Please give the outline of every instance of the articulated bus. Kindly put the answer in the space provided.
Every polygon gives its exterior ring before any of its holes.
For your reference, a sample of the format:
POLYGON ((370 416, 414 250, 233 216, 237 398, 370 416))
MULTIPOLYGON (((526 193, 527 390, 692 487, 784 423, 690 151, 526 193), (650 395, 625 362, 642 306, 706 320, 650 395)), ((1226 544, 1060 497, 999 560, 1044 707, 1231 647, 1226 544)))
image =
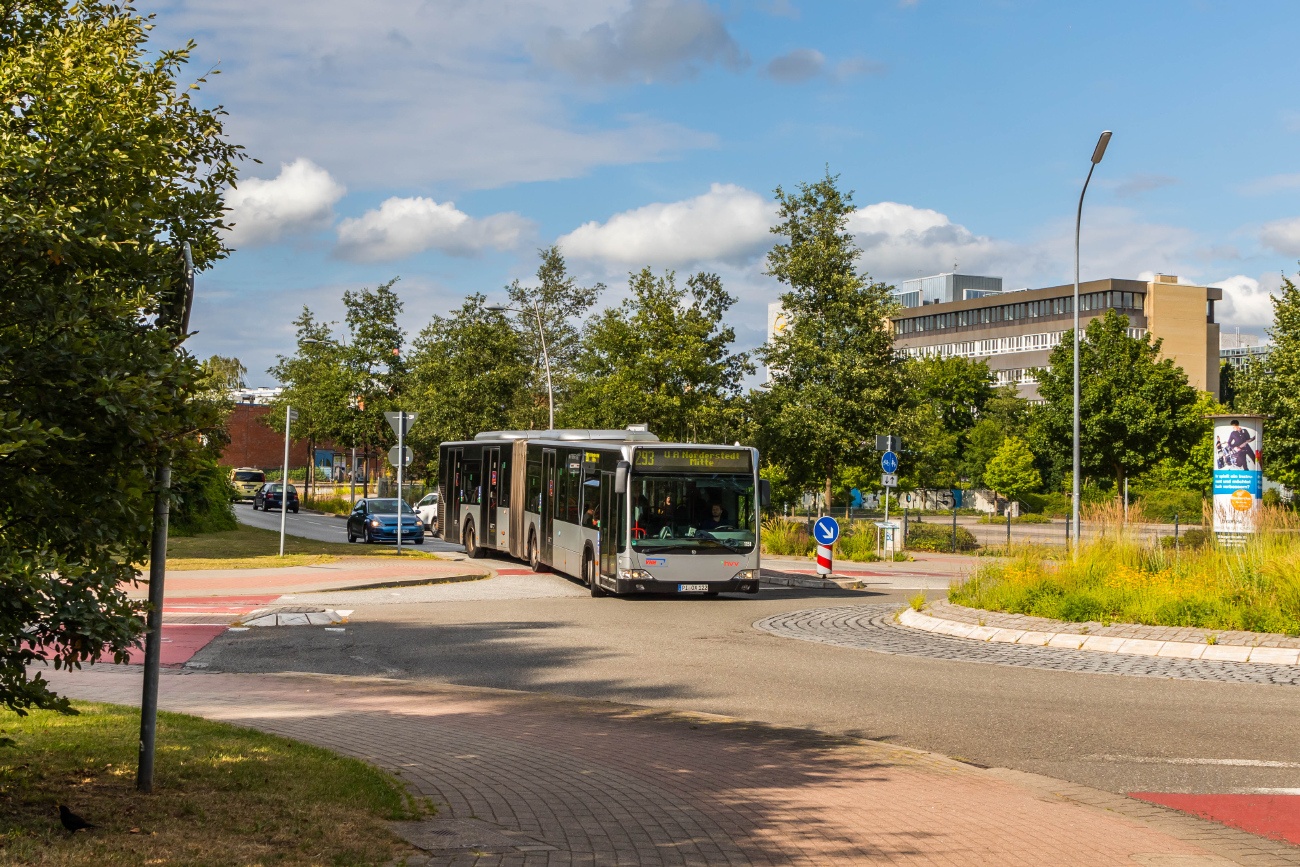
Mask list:
POLYGON ((737 446, 662 443, 641 424, 622 430, 495 431, 478 434, 473 441, 443 443, 439 450, 437 535, 448 541, 463 543, 470 558, 495 550, 528 560, 534 571, 554 570, 580 579, 593 595, 651 593, 715 595, 720 592, 758 593, 760 558, 760 509, 769 500, 769 482, 758 478, 758 451, 737 446))

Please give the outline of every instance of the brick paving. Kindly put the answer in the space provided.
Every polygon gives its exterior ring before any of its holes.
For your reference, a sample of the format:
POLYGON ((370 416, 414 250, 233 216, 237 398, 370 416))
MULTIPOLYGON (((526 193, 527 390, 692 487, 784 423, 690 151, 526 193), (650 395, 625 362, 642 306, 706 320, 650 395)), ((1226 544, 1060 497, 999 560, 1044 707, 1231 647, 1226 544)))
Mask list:
POLYGON ((1107 653, 1056 647, 989 642, 935 634, 905 627, 896 622, 894 615, 904 607, 896 603, 808 609, 771 616, 754 623, 756 628, 779 636, 874 651, 936 659, 1075 672, 1244 683, 1300 685, 1300 666, 1107 653))
POLYGON ((935 617, 965 623, 1001 628, 1050 633, 1076 633, 1095 636, 1203 643, 1212 635, 1218 645, 1300 649, 1300 638, 1279 634, 1242 631, 1116 623, 1105 625, 1100 622, 1069 622, 1033 616, 976 609, 953 604, 945 600, 938 600, 927 604, 926 611, 935 617))
MULTIPOLYGON (((1300 850, 1151 805, 1041 777, 980 769, 930 754, 863 741, 733 720, 534 694, 332 676, 168 673, 160 679, 161 707, 219 719, 314 743, 387 767, 440 805, 440 815, 420 829, 436 849, 411 859, 412 865, 728 865, 967 865, 1300 864, 1300 850)), ((138 668, 46 673, 61 693, 84 699, 134 703, 140 694, 138 668)))

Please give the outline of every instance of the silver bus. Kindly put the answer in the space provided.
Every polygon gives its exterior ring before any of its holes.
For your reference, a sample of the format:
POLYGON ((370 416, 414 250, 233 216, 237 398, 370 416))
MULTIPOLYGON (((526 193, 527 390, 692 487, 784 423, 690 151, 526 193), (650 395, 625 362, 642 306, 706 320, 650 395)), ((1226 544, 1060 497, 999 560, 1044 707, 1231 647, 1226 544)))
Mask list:
POLYGON ((472 441, 442 443, 439 451, 437 536, 464 545, 470 558, 496 551, 527 560, 534 571, 552 570, 575 577, 589 587, 592 595, 654 593, 715 595, 720 592, 758 593, 760 560, 760 511, 770 497, 768 481, 758 478, 758 451, 738 446, 662 443, 641 424, 620 430, 493 431, 478 434, 472 441))

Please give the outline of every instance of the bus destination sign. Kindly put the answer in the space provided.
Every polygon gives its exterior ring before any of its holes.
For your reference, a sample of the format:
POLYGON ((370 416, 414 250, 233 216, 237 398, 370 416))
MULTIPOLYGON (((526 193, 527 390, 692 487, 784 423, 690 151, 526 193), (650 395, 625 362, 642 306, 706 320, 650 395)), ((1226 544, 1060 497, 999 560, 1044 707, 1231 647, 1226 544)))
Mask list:
POLYGON ((637 448, 635 455, 635 468, 644 471, 673 471, 688 470, 704 472, 752 472, 751 454, 749 450, 728 450, 661 448, 637 448))

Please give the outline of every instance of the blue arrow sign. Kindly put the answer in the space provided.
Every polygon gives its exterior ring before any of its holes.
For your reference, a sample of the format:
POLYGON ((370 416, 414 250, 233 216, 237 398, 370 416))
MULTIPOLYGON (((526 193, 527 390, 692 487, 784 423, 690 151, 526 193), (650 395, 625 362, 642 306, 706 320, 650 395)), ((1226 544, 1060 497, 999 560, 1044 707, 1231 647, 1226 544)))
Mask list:
POLYGON ((898 466, 898 459, 896 454, 892 451, 887 451, 882 454, 881 462, 882 470, 886 473, 892 474, 897 472, 898 466))
POLYGON ((815 539, 819 544, 828 546, 833 544, 838 539, 840 532, 839 526, 835 519, 829 516, 825 516, 818 519, 814 526, 813 530, 815 539))

